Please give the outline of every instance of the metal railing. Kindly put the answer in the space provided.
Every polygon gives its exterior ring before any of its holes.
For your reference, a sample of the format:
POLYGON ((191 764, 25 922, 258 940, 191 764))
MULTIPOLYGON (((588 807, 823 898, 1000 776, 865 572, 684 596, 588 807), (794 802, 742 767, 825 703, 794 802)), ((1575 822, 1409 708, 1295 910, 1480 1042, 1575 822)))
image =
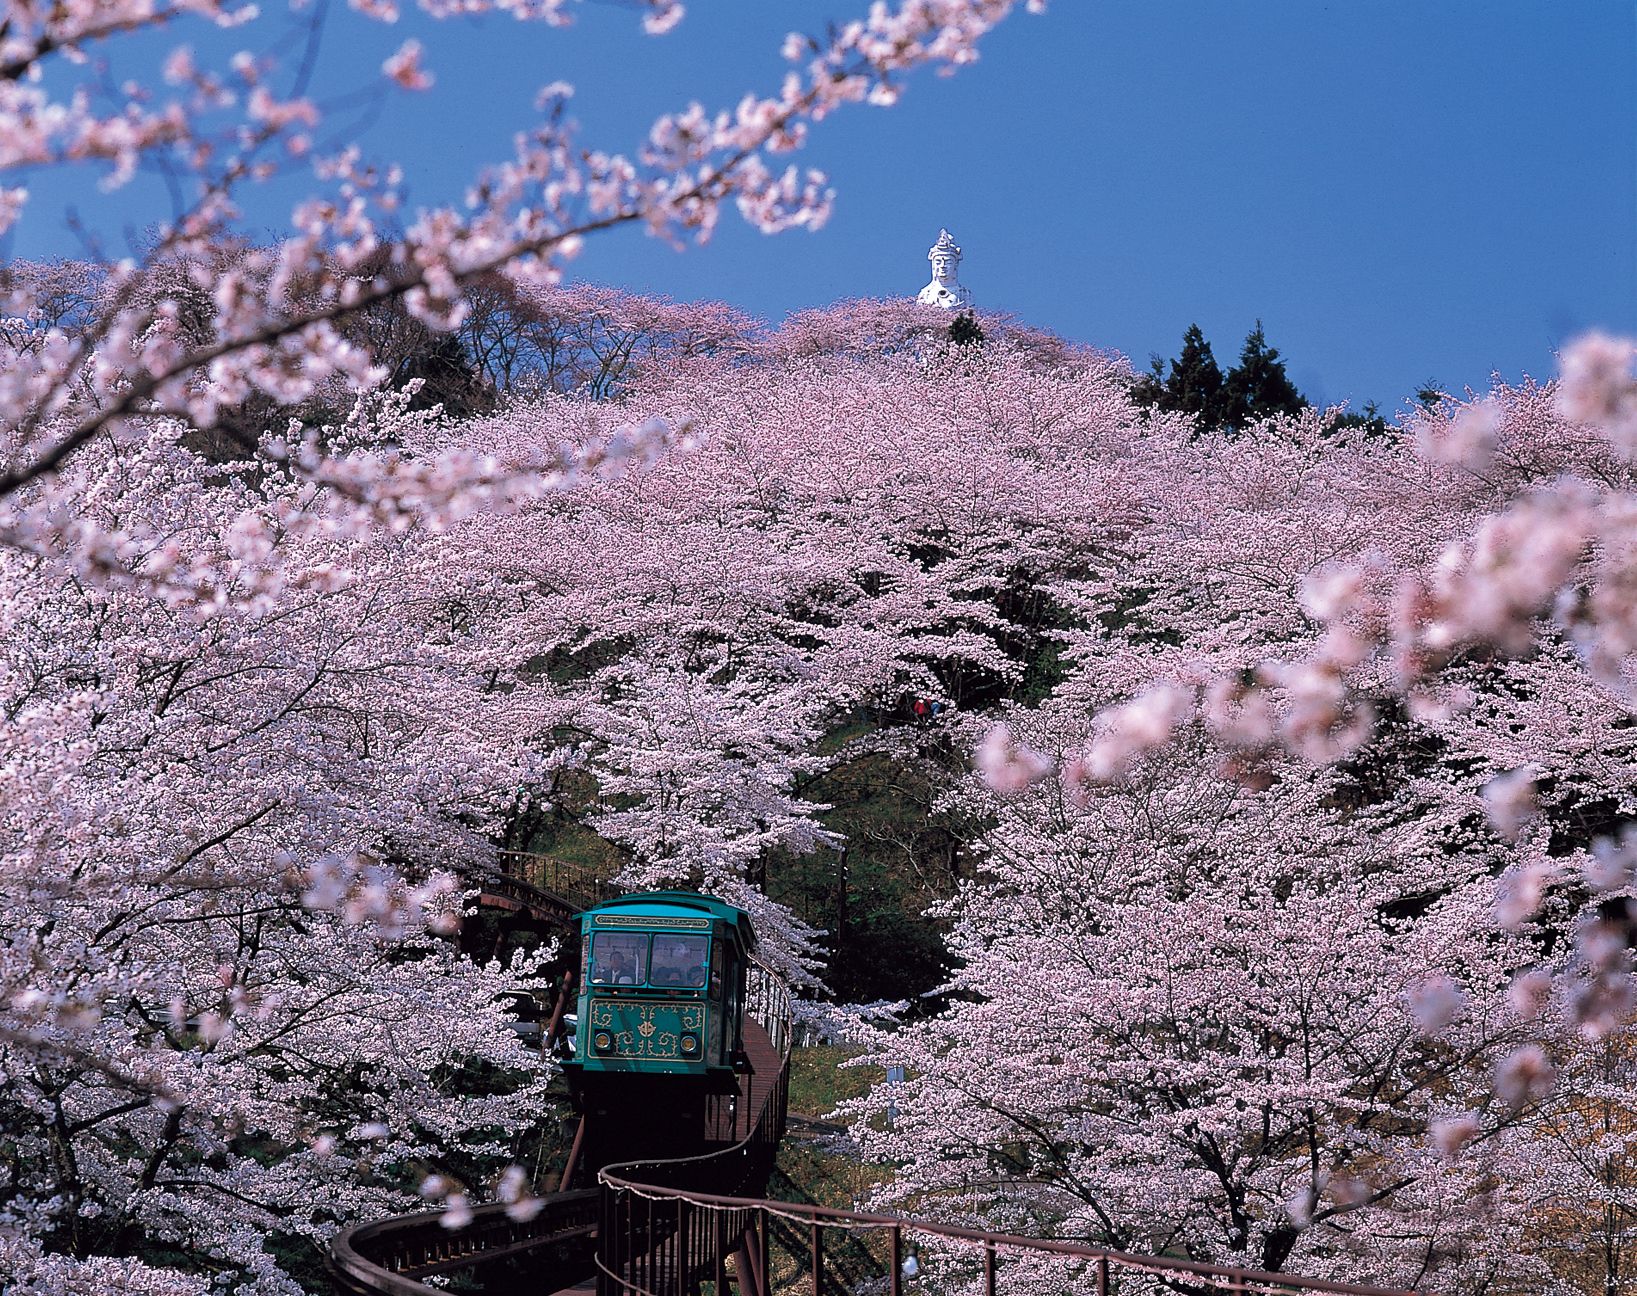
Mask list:
POLYGON ((599 875, 590 867, 539 854, 503 850, 497 852, 497 867, 476 879, 483 895, 517 907, 549 921, 570 924, 581 911, 623 894, 623 890, 599 875))
POLYGON ((746 1101, 752 1103, 745 1135, 730 1146, 695 1157, 626 1163, 605 1168, 598 1176, 603 1192, 597 1256, 600 1296, 624 1292, 639 1296, 686 1296, 703 1281, 713 1281, 723 1293, 729 1253, 736 1255, 734 1270, 743 1296, 766 1296, 766 1238, 751 1231, 755 1215, 739 1208, 716 1212, 707 1221, 690 1213, 691 1192, 700 1189, 726 1193, 762 1191, 772 1171, 786 1123, 792 1014, 788 986, 776 972, 754 958, 747 969, 745 1013, 766 1038, 747 1053, 775 1063, 772 1076, 751 1073, 742 1080, 746 1101), (654 1205, 663 1195, 676 1204, 670 1214, 654 1205))
POLYGON ((753 957, 748 962, 746 972, 745 1013, 766 1032, 775 1053, 787 1067, 792 1038, 792 1006, 788 985, 780 975, 760 960, 753 957))
POLYGON ((549 1195, 532 1221, 511 1219, 504 1204, 494 1203, 475 1208, 472 1222, 456 1230, 444 1227, 442 1210, 422 1211, 353 1226, 330 1241, 328 1267, 335 1290, 354 1296, 428 1296, 422 1279, 526 1253, 543 1268, 557 1270, 572 1283, 590 1271, 601 1197, 595 1189, 549 1195))
POLYGON ((699 1244, 733 1239, 735 1277, 746 1296, 768 1296, 773 1286, 786 1291, 808 1290, 812 1296, 833 1296, 824 1279, 824 1234, 829 1229, 877 1239, 886 1272, 876 1283, 882 1296, 903 1296, 936 1267, 936 1290, 997 1296, 1005 1270, 1056 1277, 1063 1288, 1108 1296, 1156 1296, 1165 1293, 1253 1296, 1419 1296, 1416 1292, 1106 1250, 1075 1242, 1020 1237, 899 1216, 841 1211, 813 1205, 776 1202, 631 1181, 604 1175, 604 1189, 618 1200, 604 1205, 604 1230, 612 1224, 625 1230, 622 1271, 606 1266, 607 1244, 600 1238, 598 1259, 605 1291, 624 1291, 636 1296, 688 1296, 689 1286, 718 1276, 723 1259, 699 1244), (806 1252, 773 1258, 774 1221, 797 1226, 806 1252))
POLYGON ((624 889, 605 878, 592 866, 537 853, 507 850, 498 850, 497 860, 501 873, 568 901, 583 910, 624 894, 624 889))

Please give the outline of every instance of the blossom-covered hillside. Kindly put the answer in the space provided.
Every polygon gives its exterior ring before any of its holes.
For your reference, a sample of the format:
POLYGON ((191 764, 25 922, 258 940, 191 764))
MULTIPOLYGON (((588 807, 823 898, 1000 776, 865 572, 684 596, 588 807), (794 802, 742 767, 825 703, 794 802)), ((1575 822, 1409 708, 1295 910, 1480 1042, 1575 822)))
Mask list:
POLYGON ((993 317, 960 344, 935 312, 858 302, 767 327, 604 295, 599 330, 630 329, 617 381, 520 383, 458 416, 420 399, 425 375, 260 436, 242 459, 161 417, 133 421, 14 493, 6 549, 4 987, 5 1262, 37 1291, 72 1290, 115 1270, 158 1291, 293 1291, 316 1282, 312 1245, 340 1224, 452 1191, 487 1192, 543 1137, 550 1063, 519 1048, 499 1004, 538 975, 550 943, 509 962, 459 936, 459 894, 502 845, 572 837, 626 886, 695 885, 743 905, 815 1017, 909 1077, 848 1105, 859 1154, 894 1167, 881 1200, 1003 1227, 1218 1261, 1454 1291, 1573 1290, 1624 1265, 1631 1029, 1626 949, 1632 732, 1612 617, 1628 466, 1618 445, 1561 412, 1562 392, 1530 385, 1420 412, 1384 435, 1310 412, 1224 433, 1134 403, 1129 365, 993 317), (919 878, 946 985, 872 1026, 832 1002, 862 945, 891 968, 895 927, 838 926, 813 893, 856 901, 862 860, 919 878), (878 818, 825 797, 861 785, 878 818))

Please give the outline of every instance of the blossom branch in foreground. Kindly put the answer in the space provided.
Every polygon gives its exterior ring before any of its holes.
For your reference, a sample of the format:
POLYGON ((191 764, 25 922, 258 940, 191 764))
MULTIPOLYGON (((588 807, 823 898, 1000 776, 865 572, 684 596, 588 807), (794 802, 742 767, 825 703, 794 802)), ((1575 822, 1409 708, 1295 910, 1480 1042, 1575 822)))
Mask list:
MULTIPOLYGON (((107 158, 115 163, 112 183, 124 183, 143 156, 175 157, 202 190, 196 210, 160 233, 161 263, 175 263, 213 306, 189 338, 168 295, 124 306, 115 298, 83 346, 53 329, 16 362, 0 390, 0 436, 5 454, 0 497, 52 472, 93 437, 138 415, 162 413, 209 428, 224 407, 257 392, 292 405, 332 378, 362 388, 381 379, 366 353, 345 339, 337 324, 395 300, 432 329, 449 329, 463 318, 462 287, 499 272, 533 283, 554 283, 587 236, 637 221, 667 238, 709 237, 722 203, 732 198, 752 224, 769 231, 821 223, 831 200, 820 175, 773 170, 767 156, 800 147, 806 127, 843 104, 865 100, 892 79, 927 63, 950 69, 975 58, 977 41, 1014 7, 1013 0, 917 0, 894 9, 883 4, 803 51, 804 72, 791 71, 776 97, 746 97, 734 111, 710 115, 697 105, 656 122, 637 160, 580 148, 555 92, 544 123, 519 139, 517 156, 477 178, 468 206, 426 210, 395 234, 401 180, 395 170, 367 167, 355 150, 314 160, 315 178, 334 193, 300 203, 293 216, 295 235, 276 248, 246 251, 241 265, 225 272, 212 262, 235 216, 234 189, 272 175, 249 158, 280 145, 302 157, 309 149, 319 109, 306 100, 279 101, 270 94, 268 62, 240 55, 225 74, 203 73, 180 47, 167 64, 169 78, 188 93, 158 108, 135 86, 119 112, 97 119, 82 96, 58 100, 32 74, 48 58, 112 34, 171 22, 180 11, 100 5, 10 32, 0 53, 18 73, 0 102, 0 170, 107 158), (226 116, 219 141, 195 126, 213 113, 226 116), (241 93, 252 125, 242 153, 241 93)), ((429 83, 419 47, 405 46, 387 62, 390 77, 412 89, 429 83)), ((245 22, 253 13, 211 1, 189 12, 221 26, 245 22)), ((666 29, 681 16, 680 5, 655 2, 646 17, 650 30, 666 29)), ((563 3, 513 8, 495 7, 555 22, 567 16, 563 3)), ((11 293, 6 312, 26 319, 38 304, 24 286, 11 293)), ((394 10, 375 6, 373 16, 391 20, 394 10)))

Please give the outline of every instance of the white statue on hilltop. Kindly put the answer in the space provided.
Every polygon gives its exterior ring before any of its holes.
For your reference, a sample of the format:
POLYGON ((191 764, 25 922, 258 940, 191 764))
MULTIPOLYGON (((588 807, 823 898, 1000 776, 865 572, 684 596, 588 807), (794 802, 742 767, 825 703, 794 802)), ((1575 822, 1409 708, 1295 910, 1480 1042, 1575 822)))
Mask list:
POLYGON ((927 255, 932 265, 932 279, 917 295, 917 303, 951 310, 971 307, 972 301, 971 292, 958 282, 958 266, 962 256, 962 250, 955 242, 947 229, 940 229, 937 240, 927 255))

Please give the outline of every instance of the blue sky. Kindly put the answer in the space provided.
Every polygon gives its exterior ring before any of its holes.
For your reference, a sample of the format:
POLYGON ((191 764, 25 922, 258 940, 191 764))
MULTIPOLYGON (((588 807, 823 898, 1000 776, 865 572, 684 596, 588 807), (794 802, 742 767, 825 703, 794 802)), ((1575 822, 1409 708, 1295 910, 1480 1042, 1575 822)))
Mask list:
MULTIPOLYGON (((711 245, 679 254, 630 230, 591 242, 576 276, 684 299, 718 297, 766 318, 844 297, 912 294, 927 277, 926 248, 944 224, 966 249, 962 277, 980 303, 1134 358, 1174 353, 1186 325, 1198 321, 1226 364, 1258 316, 1309 397, 1397 406, 1427 378, 1450 390, 1554 371, 1553 349, 1586 326, 1637 332, 1637 6, 1630 0, 1337 0, 1054 0, 1044 17, 1014 16, 985 45, 981 62, 951 78, 917 77, 897 108, 846 111, 819 125, 804 161, 829 171, 839 195, 835 216, 822 231, 767 238, 728 218, 711 245)), ((337 89, 365 82, 404 35, 420 36, 439 83, 429 95, 393 103, 360 137, 371 154, 404 160, 420 201, 458 197, 477 163, 504 155, 543 83, 570 80, 588 142, 632 148, 656 114, 697 98, 712 108, 778 84, 782 36, 854 13, 866 0, 692 0, 687 21, 662 40, 641 36, 631 7, 593 0, 566 32, 495 18, 443 25, 416 18, 383 29, 342 10, 329 20, 318 84, 337 89)), ((76 191, 74 199, 92 224, 136 223, 156 189, 141 186, 114 199, 76 191)), ((11 247, 18 256, 73 251, 59 221, 37 208, 11 247)), ((235 46, 267 43, 256 24, 232 36, 235 46)), ((269 202, 252 215, 275 229, 283 206, 269 202)))

